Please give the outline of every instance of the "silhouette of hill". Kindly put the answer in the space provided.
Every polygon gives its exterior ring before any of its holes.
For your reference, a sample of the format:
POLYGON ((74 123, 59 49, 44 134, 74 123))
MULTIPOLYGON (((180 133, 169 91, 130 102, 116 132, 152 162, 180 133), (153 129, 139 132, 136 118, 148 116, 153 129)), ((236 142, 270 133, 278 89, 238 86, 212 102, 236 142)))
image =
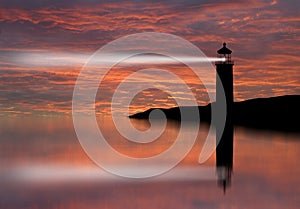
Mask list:
MULTIPOLYGON (((252 99, 234 103, 234 112, 233 116, 234 120, 234 125, 250 127, 252 128, 267 129, 282 131, 296 132, 300 132, 299 120, 300 118, 300 95, 285 95, 287 96, 282 96, 266 98, 262 98, 252 99)), ((148 119, 150 112, 155 109, 159 109, 164 112, 168 119, 177 120, 181 120, 179 107, 175 107, 170 109, 158 108, 151 108, 144 112, 139 113, 129 116, 130 118, 143 119, 148 119)), ((209 104, 205 106, 198 106, 201 122, 211 122, 211 104, 209 104)), ((182 107, 187 109, 192 107, 182 107)), ((213 102, 212 105, 216 105, 213 102)))

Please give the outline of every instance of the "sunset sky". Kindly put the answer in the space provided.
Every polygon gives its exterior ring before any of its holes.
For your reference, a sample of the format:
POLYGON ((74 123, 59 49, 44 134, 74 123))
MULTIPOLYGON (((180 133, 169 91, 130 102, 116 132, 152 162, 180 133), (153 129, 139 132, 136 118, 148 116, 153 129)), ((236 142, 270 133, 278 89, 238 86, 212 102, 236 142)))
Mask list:
MULTIPOLYGON (((77 76, 87 59, 98 49, 109 42, 126 35, 144 32, 157 32, 170 33, 181 37, 196 45, 209 57, 214 57, 225 40, 233 52, 232 56, 235 61, 234 71, 235 91, 235 100, 239 101, 259 97, 267 97, 291 94, 300 94, 299 54, 300 50, 300 5, 298 0, 212 0, 168 1, 146 0, 124 1, 78 0, 74 1, 60 0, 8 0, 0 0, 0 115, 47 114, 70 114, 73 89, 77 76)), ((168 95, 145 92, 136 103, 135 111, 142 110, 148 108, 150 104, 162 107, 167 107, 175 105, 168 99, 162 99, 168 95), (151 96, 146 99, 145 95, 151 96)), ((102 84, 110 92, 129 73, 124 69, 117 69, 112 74, 112 78, 107 77, 106 84, 102 84)), ((186 76, 186 80, 196 94, 200 85, 198 80, 193 78, 193 75, 184 73, 184 66, 176 68, 178 75, 186 76)), ((97 104, 107 106, 110 102, 108 98, 100 98, 97 104)), ((197 98, 199 104, 206 104, 200 93, 197 98)))

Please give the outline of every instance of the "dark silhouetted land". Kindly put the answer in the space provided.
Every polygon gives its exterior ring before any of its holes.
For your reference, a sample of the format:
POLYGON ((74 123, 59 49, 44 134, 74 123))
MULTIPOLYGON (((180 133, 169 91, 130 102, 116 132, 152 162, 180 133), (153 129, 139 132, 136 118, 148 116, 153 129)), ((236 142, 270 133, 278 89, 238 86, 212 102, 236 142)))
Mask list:
MULTIPOLYGON (((234 103, 234 125, 242 126, 261 129, 268 129, 282 131, 296 132, 300 132, 300 121, 299 123, 300 115, 300 95, 285 95, 287 96, 282 96, 266 98, 262 98, 252 99, 234 103)), ((211 105, 216 105, 214 103, 203 106, 198 106, 201 122, 211 122, 211 105)), ((177 120, 181 120, 179 107, 175 107, 169 109, 157 108, 163 111, 168 119, 177 120)), ((154 110, 153 108, 143 112, 139 113, 129 116, 130 118, 143 119, 148 119, 150 111, 154 110)), ((184 108, 191 108, 189 107, 181 107, 184 108)))

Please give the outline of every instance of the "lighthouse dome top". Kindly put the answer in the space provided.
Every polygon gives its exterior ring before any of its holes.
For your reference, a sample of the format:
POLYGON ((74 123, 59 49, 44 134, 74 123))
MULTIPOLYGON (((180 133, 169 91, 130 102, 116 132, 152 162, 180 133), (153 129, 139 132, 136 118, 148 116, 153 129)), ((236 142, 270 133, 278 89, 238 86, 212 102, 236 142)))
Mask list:
POLYGON ((223 46, 223 47, 216 52, 219 54, 223 54, 223 55, 227 54, 231 54, 233 52, 231 50, 226 47, 226 43, 224 41, 223 46))

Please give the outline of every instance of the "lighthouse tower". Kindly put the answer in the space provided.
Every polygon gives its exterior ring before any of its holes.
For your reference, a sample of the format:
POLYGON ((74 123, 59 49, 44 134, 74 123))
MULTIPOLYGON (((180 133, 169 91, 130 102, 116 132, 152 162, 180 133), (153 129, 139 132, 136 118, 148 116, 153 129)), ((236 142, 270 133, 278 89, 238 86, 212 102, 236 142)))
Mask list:
POLYGON ((227 111, 221 114, 227 115, 226 116, 225 128, 221 123, 216 123, 216 132, 217 136, 220 141, 216 149, 216 161, 218 180, 219 185, 223 187, 224 194, 228 185, 229 186, 231 182, 231 177, 233 161, 233 107, 234 103, 233 88, 233 67, 234 63, 231 59, 231 55, 232 51, 226 47, 226 43, 223 43, 223 47, 217 51, 219 57, 226 59, 222 61, 215 62, 217 74, 216 85, 216 103, 217 107, 224 105, 224 97, 225 95, 226 108, 221 109, 227 111))
POLYGON ((233 67, 234 63, 231 59, 231 55, 232 51, 226 47, 226 43, 223 43, 223 47, 217 51, 218 55, 218 57, 223 58, 225 58, 225 61, 220 61, 215 63, 217 73, 220 79, 217 79, 217 98, 216 98, 218 103, 218 98, 222 97, 223 95, 222 96, 218 95, 219 94, 224 92, 218 90, 223 87, 226 99, 227 109, 227 115, 228 113, 232 114, 232 106, 234 101, 233 90, 233 67))

